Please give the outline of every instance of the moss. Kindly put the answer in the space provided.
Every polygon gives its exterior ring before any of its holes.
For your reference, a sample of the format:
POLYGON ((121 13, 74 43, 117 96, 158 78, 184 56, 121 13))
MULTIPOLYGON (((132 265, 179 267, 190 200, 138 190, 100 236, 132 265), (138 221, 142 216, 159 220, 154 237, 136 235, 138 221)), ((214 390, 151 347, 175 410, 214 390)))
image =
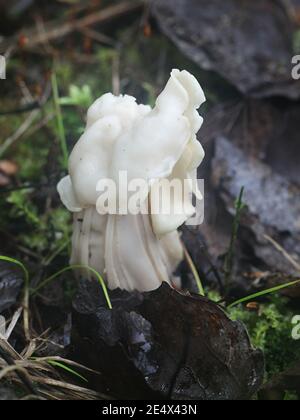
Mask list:
MULTIPOLYGON (((297 341, 292 338, 292 320, 295 314, 289 308, 287 299, 278 295, 271 297, 269 301, 260 305, 258 311, 249 310, 243 305, 229 309, 228 314, 232 320, 243 322, 247 328, 252 344, 264 352, 266 363, 267 380, 291 366, 300 356, 300 340, 297 341)), ((217 302, 221 300, 220 294, 215 291, 209 291, 208 296, 212 301, 217 302)))
POLYGON ((254 346, 263 350, 266 358, 266 367, 268 379, 275 374, 283 371, 299 358, 300 354, 300 342, 292 339, 292 319, 295 314, 287 307, 287 302, 283 297, 272 297, 270 303, 261 304, 258 312, 249 311, 241 306, 230 310, 230 317, 234 320, 239 320, 245 323, 250 335, 252 342, 254 346))
POLYGON ((299 400, 298 396, 296 392, 288 391, 286 391, 284 398, 285 401, 294 401, 299 400))
POLYGON ((56 249, 60 248, 62 244, 67 242, 71 234, 71 217, 68 211, 61 207, 53 209, 49 212, 43 213, 35 202, 35 197, 32 190, 15 191, 8 195, 6 201, 8 205, 6 208, 7 214, 7 219, 1 220, 1 227, 9 231, 13 234, 15 239, 20 245, 41 256, 47 256, 52 254, 56 249))

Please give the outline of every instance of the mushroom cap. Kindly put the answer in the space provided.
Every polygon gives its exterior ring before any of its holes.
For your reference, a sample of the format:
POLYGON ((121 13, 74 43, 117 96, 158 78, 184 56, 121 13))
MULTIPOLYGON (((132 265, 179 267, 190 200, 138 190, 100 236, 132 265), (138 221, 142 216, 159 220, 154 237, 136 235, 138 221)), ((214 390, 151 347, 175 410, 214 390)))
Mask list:
POLYGON ((192 187, 183 193, 172 196, 170 214, 156 214, 151 216, 153 229, 158 236, 163 236, 175 230, 196 212, 192 204, 192 194, 196 191, 191 182, 196 180, 196 170, 205 156, 203 149, 195 137, 204 120, 196 111, 205 100, 203 91, 195 77, 186 71, 173 70, 165 88, 158 97, 154 108, 137 104, 135 98, 127 95, 115 96, 107 93, 97 100, 88 110, 86 130, 73 149, 69 162, 69 175, 58 184, 58 190, 63 202, 70 211, 77 212, 87 208, 96 206, 100 193, 97 189, 98 182, 103 179, 114 180, 116 187, 114 200, 119 201, 120 208, 124 208, 127 204, 121 200, 128 198, 128 191, 121 190, 128 187, 119 180, 120 172, 127 172, 128 182, 135 180, 144 180, 146 185, 145 198, 149 195, 152 188, 163 180, 190 180, 192 187))

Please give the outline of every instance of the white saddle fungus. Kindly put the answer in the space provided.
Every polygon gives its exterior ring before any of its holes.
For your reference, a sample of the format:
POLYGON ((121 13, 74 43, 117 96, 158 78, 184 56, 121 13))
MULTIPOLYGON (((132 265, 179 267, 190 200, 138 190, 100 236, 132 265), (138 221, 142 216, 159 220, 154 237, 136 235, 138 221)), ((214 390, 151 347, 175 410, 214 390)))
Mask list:
POLYGON ((73 149, 69 162, 69 175, 60 181, 58 189, 62 202, 74 215, 74 226, 71 263, 90 266, 103 275, 110 289, 119 288, 129 290, 150 291, 159 287, 163 281, 170 282, 174 272, 183 257, 183 250, 177 229, 191 217, 195 211, 192 202, 192 193, 197 193, 193 185, 185 195, 172 196, 170 214, 103 214, 97 203, 100 193, 97 189, 98 181, 105 179, 112 179, 118 187, 115 198, 122 205, 123 196, 119 178, 120 171, 127 173, 128 181, 139 179, 146 181, 147 189, 145 196, 151 208, 156 204, 151 194, 153 188, 167 179, 196 180, 197 169, 204 157, 204 151, 196 136, 203 122, 197 110, 205 100, 204 93, 196 79, 186 71, 173 70, 165 88, 157 99, 154 109, 149 106, 138 105, 135 98, 126 95, 117 97, 109 93, 102 96, 88 110, 86 130, 73 149), (184 212, 176 211, 185 200, 184 212))

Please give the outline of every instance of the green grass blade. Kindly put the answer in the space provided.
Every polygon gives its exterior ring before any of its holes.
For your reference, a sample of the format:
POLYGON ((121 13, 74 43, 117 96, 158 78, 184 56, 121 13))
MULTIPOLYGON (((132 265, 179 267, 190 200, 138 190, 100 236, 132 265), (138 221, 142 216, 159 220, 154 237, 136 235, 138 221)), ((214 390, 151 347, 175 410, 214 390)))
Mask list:
POLYGON ((199 274, 194 263, 185 246, 183 244, 184 252, 185 256, 188 264, 189 265, 196 282, 198 290, 200 295, 204 297, 205 295, 204 286, 203 288, 202 282, 200 278, 199 274))
POLYGON ((229 305, 228 306, 229 309, 240 304, 247 302, 252 301, 255 299, 272 294, 276 293, 281 290, 294 286, 300 283, 300 279, 298 280, 280 285, 263 291, 253 294, 238 300, 229 305))
POLYGON ((17 260, 10 257, 1 255, 0 258, 0 260, 4 261, 9 262, 18 266, 21 268, 24 274, 25 282, 25 287, 28 288, 29 286, 29 273, 27 269, 24 265, 24 264, 17 260))
POLYGON ((60 105, 58 88, 57 79, 55 72, 53 72, 51 78, 52 85, 53 99, 55 111, 57 122, 57 127, 61 148, 63 155, 63 160, 64 168, 67 169, 68 165, 68 151, 65 132, 64 126, 61 109, 60 105))
POLYGON ((89 271, 94 274, 102 288, 105 297, 108 305, 109 309, 112 309, 112 305, 109 296, 105 283, 101 275, 94 269, 88 266, 82 265, 72 265, 67 267, 66 267, 51 276, 40 283, 40 284, 37 288, 32 291, 33 294, 35 294, 40 290, 43 288, 52 281, 64 273, 68 271, 74 270, 77 269, 84 269, 89 271))
POLYGON ((55 361, 51 360, 49 360, 48 363, 53 366, 56 367, 58 367, 73 375, 87 383, 88 381, 86 378, 71 368, 60 362, 55 361))
POLYGON ((71 240, 69 239, 68 239, 63 243, 57 249, 53 251, 53 253, 49 256, 43 259, 42 264, 42 265, 46 266, 50 264, 57 255, 58 255, 70 244, 71 240))

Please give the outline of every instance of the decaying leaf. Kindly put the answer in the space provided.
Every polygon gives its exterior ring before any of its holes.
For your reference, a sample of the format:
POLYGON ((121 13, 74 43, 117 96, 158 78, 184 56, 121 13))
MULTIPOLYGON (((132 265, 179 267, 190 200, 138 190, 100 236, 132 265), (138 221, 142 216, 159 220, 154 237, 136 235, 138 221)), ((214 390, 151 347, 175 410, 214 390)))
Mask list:
POLYGON ((22 274, 17 270, 11 267, 11 265, 0 261, 0 313, 12 306, 16 301, 21 289, 23 282, 22 274))
POLYGON ((238 88, 242 93, 257 97, 277 96, 278 95, 296 99, 300 98, 300 82, 295 80, 291 77, 292 65, 291 60, 296 53, 294 40, 297 27, 296 11, 290 1, 270 0, 242 1, 238 0, 212 0, 208 2, 204 0, 153 0, 153 12, 163 32, 174 41, 181 51, 198 64, 202 69, 215 71, 238 88))
POLYGON ((119 398, 138 399, 162 398, 167 399, 206 400, 236 400, 250 398, 260 387, 264 373, 264 363, 262 353, 252 348, 246 331, 242 324, 230 321, 222 309, 212 302, 198 295, 182 295, 165 284, 155 291, 141 294, 117 290, 110 293, 113 309, 109 310, 104 300, 101 302, 101 292, 96 284, 85 281, 80 284, 79 293, 74 303, 74 326, 73 337, 75 348, 80 349, 77 355, 84 362, 102 373, 97 387, 106 386, 119 398))
POLYGON ((249 210, 245 225, 255 236, 255 255, 275 270, 287 272, 295 272, 294 268, 284 256, 273 247, 265 237, 266 234, 277 237, 285 249, 296 256, 300 254, 300 189, 288 182, 285 178, 271 170, 269 166, 250 158, 234 145, 224 138, 218 137, 216 141, 216 151, 212 169, 219 175, 214 179, 229 210, 243 185, 245 189, 245 201, 249 210))
MULTIPOLYGON (((36 355, 43 357, 56 356, 66 356, 68 353, 71 340, 71 315, 65 316, 66 320, 62 319, 60 328, 56 328, 49 330, 52 332, 43 340, 39 340, 40 347, 36 350, 36 355)), ((49 310, 45 309, 46 315, 47 316, 52 313, 49 310)), ((60 311, 59 307, 56 311, 60 311)))
MULTIPOLYGON (((244 201, 248 207, 243 214, 235 256, 238 267, 236 273, 263 271, 277 272, 294 275, 300 262, 299 258, 300 252, 300 200, 300 174, 298 160, 300 149, 298 135, 300 128, 299 105, 285 102, 272 103, 268 101, 249 100, 236 105, 228 104, 219 105, 210 111, 206 118, 206 122, 202 135, 206 139, 207 165, 200 177, 206 178, 206 223, 199 228, 211 257, 216 264, 218 260, 228 249, 234 213, 234 203, 242 187, 244 187, 244 201)), ((196 237, 185 235, 191 243, 188 247, 192 250, 192 254, 198 267, 203 266, 203 262, 194 252, 196 237)), ((243 295, 248 293, 251 282, 243 277, 241 282, 243 295)))

